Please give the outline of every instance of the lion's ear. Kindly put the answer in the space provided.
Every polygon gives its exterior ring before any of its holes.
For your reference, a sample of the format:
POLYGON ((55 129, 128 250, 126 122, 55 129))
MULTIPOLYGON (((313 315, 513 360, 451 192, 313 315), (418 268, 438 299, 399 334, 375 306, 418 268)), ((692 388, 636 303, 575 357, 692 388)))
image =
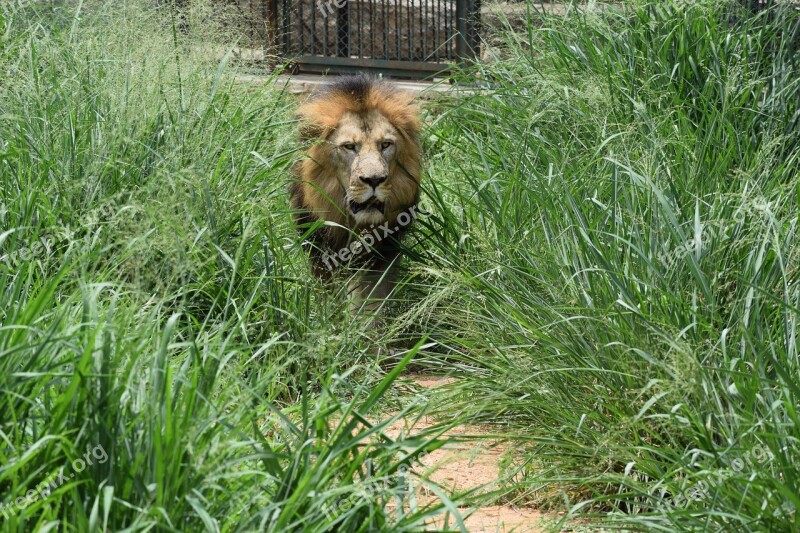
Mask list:
POLYGON ((295 116, 299 123, 297 130, 300 140, 306 142, 319 139, 323 136, 325 128, 324 125, 314 120, 313 110, 311 109, 309 104, 305 104, 297 109, 295 116))
POLYGON ((303 140, 322 139, 326 138, 337 126, 340 118, 345 111, 349 111, 352 106, 348 99, 339 95, 328 95, 324 92, 322 96, 315 97, 299 107, 297 115, 300 120, 299 133, 303 140))
POLYGON ((323 138, 326 134, 325 129, 322 125, 306 120, 304 116, 298 115, 297 117, 300 122, 298 128, 298 134, 300 139, 305 142, 316 140, 323 138))
POLYGON ((393 109, 392 118, 393 123, 403 134, 408 140, 417 142, 422 128, 422 124, 419 111, 416 105, 412 104, 393 109))
POLYGON ((418 142, 419 137, 422 127, 419 109, 416 105, 412 103, 402 112, 397 114, 398 129, 405 134, 409 141, 418 142))
POLYGON ((372 88, 366 103, 366 107, 378 109, 396 128, 400 130, 406 138, 416 138, 421 130, 420 110, 413 95, 407 91, 400 90, 393 86, 385 83, 379 83, 372 88))

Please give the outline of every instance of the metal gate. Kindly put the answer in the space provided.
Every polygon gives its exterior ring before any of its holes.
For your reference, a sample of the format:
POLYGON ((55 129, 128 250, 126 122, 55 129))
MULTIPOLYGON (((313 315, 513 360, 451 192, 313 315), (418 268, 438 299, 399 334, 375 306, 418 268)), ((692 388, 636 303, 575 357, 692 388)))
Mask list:
POLYGON ((409 77, 423 77, 447 70, 452 64, 479 55, 480 0, 269 0, 275 42, 286 57, 292 60, 294 72, 350 72, 354 70, 371 70, 389 75, 409 77))

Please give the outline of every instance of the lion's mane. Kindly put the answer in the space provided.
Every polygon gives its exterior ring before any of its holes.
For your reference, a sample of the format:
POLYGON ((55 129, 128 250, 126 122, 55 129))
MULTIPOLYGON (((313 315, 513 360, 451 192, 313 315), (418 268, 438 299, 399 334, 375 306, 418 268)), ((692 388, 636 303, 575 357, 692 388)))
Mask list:
MULTIPOLYGON (((337 127, 342 116, 348 112, 367 117, 370 111, 377 110, 398 130, 397 154, 391 195, 385 214, 389 227, 397 227, 397 216, 417 204, 419 197, 420 167, 420 151, 419 135, 421 127, 419 112, 410 95, 393 87, 390 83, 362 75, 345 77, 321 89, 299 108, 299 134, 302 141, 309 145, 306 157, 294 166, 294 179, 290 189, 291 206, 296 210, 295 217, 300 233, 305 235, 310 225, 319 220, 328 221, 336 224, 319 227, 307 237, 307 244, 311 246, 312 265, 317 275, 326 275, 319 262, 320 256, 329 251, 336 251, 347 245, 359 228, 354 227, 354 222, 347 214, 345 192, 338 183, 332 161, 332 147, 325 141, 337 127)), ((398 239, 404 228, 375 248, 375 253, 391 258, 397 253, 398 239)))

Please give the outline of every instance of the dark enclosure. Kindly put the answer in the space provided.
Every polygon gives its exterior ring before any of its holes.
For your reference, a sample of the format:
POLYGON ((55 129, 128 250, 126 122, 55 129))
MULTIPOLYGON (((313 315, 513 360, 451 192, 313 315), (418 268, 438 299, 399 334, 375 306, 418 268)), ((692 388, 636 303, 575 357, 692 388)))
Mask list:
POLYGON ((250 12, 262 21, 268 46, 291 62, 293 72, 351 72, 357 70, 370 70, 388 75, 410 77, 423 77, 444 71, 453 64, 479 55, 480 0, 269 0, 253 1, 239 0, 238 4, 249 4, 250 12))

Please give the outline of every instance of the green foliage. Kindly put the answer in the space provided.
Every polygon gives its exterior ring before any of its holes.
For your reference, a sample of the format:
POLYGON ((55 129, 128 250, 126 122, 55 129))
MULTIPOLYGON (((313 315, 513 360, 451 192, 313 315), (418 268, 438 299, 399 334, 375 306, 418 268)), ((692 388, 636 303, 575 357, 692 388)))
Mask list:
POLYGON ((3 7, 3 82, 0 86, 0 500, 0 527, 3 531, 220 530, 417 530, 438 506, 409 504, 409 480, 401 473, 422 453, 441 445, 437 426, 413 439, 395 440, 383 433, 390 420, 374 425, 380 399, 419 348, 409 349, 386 377, 375 372, 372 348, 360 338, 360 323, 344 320, 338 298, 327 297, 309 274, 284 197, 290 168, 297 156, 293 140, 292 99, 271 81, 258 88, 240 84, 226 58, 217 64, 208 43, 227 42, 217 26, 207 24, 225 10, 197 3, 177 17, 171 10, 138 3, 11 4, 3 7), (188 21, 189 32, 181 32, 177 19, 188 21))
POLYGON ((469 398, 464 408, 487 420, 512 423, 532 445, 518 490, 537 503, 566 501, 571 512, 597 512, 606 522, 641 530, 773 530, 798 527, 800 373, 796 327, 800 306, 798 225, 800 130, 800 77, 797 70, 798 13, 781 7, 753 16, 721 2, 646 2, 600 11, 569 9, 566 16, 531 16, 526 29, 505 34, 499 61, 464 74, 484 79, 488 88, 458 101, 431 128, 434 167, 453 177, 428 185, 436 216, 429 223, 430 248, 447 251, 428 255, 437 265, 430 278, 455 282, 436 327, 456 349, 447 361, 464 369, 452 399, 469 398))
POLYGON ((419 508, 403 471, 416 457, 441 445, 445 424, 412 439, 394 440, 384 431, 393 420, 426 412, 496 424, 522 442, 521 456, 508 459, 505 497, 569 511, 565 517, 634 530, 783 530, 800 528, 798 313, 800 117, 797 11, 779 6, 754 16, 735 3, 675 1, 568 10, 563 17, 529 13, 524 28, 509 25, 494 51, 495 61, 460 73, 473 89, 428 111, 424 205, 429 211, 409 238, 407 271, 381 339, 402 355, 375 356, 375 333, 344 313, 343 295, 324 290, 310 278, 285 199, 290 167, 299 155, 292 140, 292 99, 275 84, 243 85, 226 59, 215 63, 207 43, 235 44, 219 20, 226 11, 200 3, 181 13, 136 3, 22 3, 1 7, 0 114, 0 504, 11 505, 60 471, 75 475, 0 519, 3 530, 201 530, 414 531, 450 501, 419 508), (409 402, 392 418, 373 425, 397 375, 411 364, 450 373, 458 379, 424 408, 409 402))

